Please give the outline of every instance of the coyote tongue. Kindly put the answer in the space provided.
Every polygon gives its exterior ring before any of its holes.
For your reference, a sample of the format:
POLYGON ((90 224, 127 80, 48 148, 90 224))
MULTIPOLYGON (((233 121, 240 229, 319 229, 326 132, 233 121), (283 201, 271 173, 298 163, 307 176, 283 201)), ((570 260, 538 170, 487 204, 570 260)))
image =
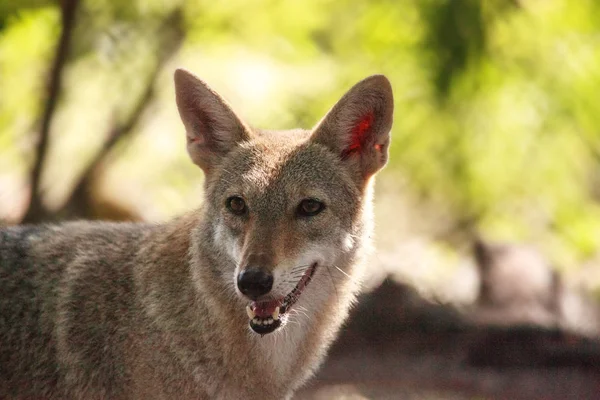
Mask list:
POLYGON ((250 305, 253 312, 254 310, 255 315, 262 318, 266 318, 271 317, 277 307, 281 305, 282 300, 273 300, 265 302, 254 302, 250 305))

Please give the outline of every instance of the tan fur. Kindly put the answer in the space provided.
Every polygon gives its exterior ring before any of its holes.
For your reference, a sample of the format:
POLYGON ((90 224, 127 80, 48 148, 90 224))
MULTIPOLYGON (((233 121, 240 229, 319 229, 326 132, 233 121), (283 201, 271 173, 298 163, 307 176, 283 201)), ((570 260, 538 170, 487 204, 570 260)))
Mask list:
POLYGON ((200 399, 286 399, 318 368, 345 317, 358 289, 371 232, 371 177, 384 166, 387 156, 393 106, 390 82, 378 75, 357 83, 314 129, 283 132, 260 131, 249 128, 213 90, 189 72, 179 69, 175 75, 177 103, 186 130, 190 157, 206 173, 205 198, 202 208, 164 224, 119 224, 76 222, 52 226, 28 226, 0 229, 0 398, 155 399, 193 398, 200 399), (236 287, 236 277, 250 265, 258 265, 274 274, 273 288, 264 299, 283 297, 292 290, 311 265, 317 266, 311 280, 287 314, 287 324, 261 337, 249 328, 245 307, 251 302, 236 287), (356 151, 346 151, 365 112, 374 117, 356 151), (314 197, 326 205, 318 215, 308 217, 298 214, 299 202, 314 197), (225 206, 230 196, 242 196, 248 208, 244 215, 235 215, 225 206))

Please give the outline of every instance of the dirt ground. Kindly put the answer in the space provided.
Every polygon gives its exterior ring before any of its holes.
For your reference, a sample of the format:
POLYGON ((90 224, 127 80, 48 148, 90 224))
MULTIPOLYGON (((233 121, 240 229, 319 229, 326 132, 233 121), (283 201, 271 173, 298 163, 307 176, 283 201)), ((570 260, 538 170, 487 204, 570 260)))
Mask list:
POLYGON ((598 341, 559 331, 531 326, 522 326, 498 328, 474 325, 450 307, 415 301, 415 294, 405 287, 387 282, 381 288, 363 298, 316 377, 295 395, 295 399, 538 399, 550 400, 585 399, 600 399, 600 345, 598 341))

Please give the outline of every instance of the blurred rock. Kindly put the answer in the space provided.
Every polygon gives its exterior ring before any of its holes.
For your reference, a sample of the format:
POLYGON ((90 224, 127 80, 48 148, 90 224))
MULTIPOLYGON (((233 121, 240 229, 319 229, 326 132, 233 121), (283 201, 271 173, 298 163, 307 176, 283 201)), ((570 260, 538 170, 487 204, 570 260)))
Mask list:
MULTIPOLYGON (((600 342, 594 339, 565 331, 558 327, 546 327, 525 321, 512 325, 487 324, 452 306, 426 300, 412 286, 396 282, 388 278, 375 290, 362 296, 320 372, 295 398, 302 399, 362 399, 430 398, 457 399, 481 398, 566 400, 594 398, 600 391, 600 342)), ((531 296, 523 293, 528 301, 544 303, 545 296, 531 296)), ((497 293, 492 290, 492 300, 497 293)), ((500 302, 500 309, 507 304, 500 302)))
POLYGON ((478 239, 474 244, 473 250, 480 278, 479 292, 475 306, 471 311, 471 317, 476 323, 506 326, 523 324, 553 328, 580 333, 589 336, 597 336, 600 332, 600 308, 586 293, 577 291, 567 286, 559 274, 539 252, 529 246, 504 243, 487 243, 478 239))

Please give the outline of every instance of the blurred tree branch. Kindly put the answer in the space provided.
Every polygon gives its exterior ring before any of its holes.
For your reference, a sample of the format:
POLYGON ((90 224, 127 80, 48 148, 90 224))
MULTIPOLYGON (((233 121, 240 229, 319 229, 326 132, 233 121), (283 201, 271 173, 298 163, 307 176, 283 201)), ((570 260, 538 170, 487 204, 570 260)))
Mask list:
MULTIPOLYGON (((183 17, 181 8, 177 8, 169 14, 156 31, 162 38, 159 48, 156 62, 144 85, 146 88, 138 100, 132 112, 124 121, 115 123, 107 133, 107 138, 101 149, 92 159, 82 173, 69 197, 56 215, 62 218, 97 218, 98 216, 93 206, 94 202, 92 188, 95 178, 100 174, 102 169, 106 164, 107 159, 116 145, 129 138, 135 130, 145 112, 151 104, 155 95, 155 86, 157 78, 165 64, 176 54, 184 40, 185 34, 183 27, 183 17)), ((138 219, 139 217, 121 208, 120 212, 111 213, 123 219, 138 219)))
MULTIPOLYGON (((31 172, 31 198, 29 207, 22 222, 31 223, 60 218, 97 218, 92 191, 93 184, 116 145, 129 138, 155 97, 155 86, 157 78, 163 67, 178 51, 185 38, 182 10, 177 8, 167 16, 156 30, 156 34, 160 37, 155 64, 148 76, 143 91, 129 116, 122 121, 115 122, 106 134, 106 141, 84 170, 64 204, 58 211, 50 211, 42 204, 43 195, 40 184, 47 152, 50 127, 58 99, 63 68, 66 62, 75 20, 76 8, 80 0, 67 0, 62 4, 63 20, 63 28, 52 70, 46 106, 44 111, 40 133, 40 140, 36 148, 35 162, 31 172)), ((130 212, 114 205, 107 205, 116 208, 112 214, 125 219, 136 219, 137 217, 130 212)))
POLYGON ((35 159, 30 175, 30 183, 31 187, 30 202, 22 222, 34 222, 39 220, 45 216, 47 212, 42 202, 42 196, 40 184, 43 168, 47 153, 48 143, 50 128, 55 111, 61 86, 63 70, 67 59, 71 42, 73 30, 76 23, 76 14, 81 0, 63 0, 61 3, 61 14, 62 28, 53 63, 50 73, 46 101, 42 117, 38 142, 35 151, 35 159))

